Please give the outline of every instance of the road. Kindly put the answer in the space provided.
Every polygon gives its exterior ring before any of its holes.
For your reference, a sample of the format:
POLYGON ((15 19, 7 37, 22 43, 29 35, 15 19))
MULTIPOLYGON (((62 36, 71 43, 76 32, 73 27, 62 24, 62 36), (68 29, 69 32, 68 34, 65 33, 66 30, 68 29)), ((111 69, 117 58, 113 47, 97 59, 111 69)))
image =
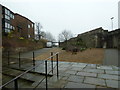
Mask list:
POLYGON ((103 64, 106 65, 113 65, 118 66, 118 61, 120 58, 120 50, 114 49, 106 49, 105 51, 105 55, 103 64))
MULTIPOLYGON (((39 55, 48 51, 53 48, 42 48, 44 49, 40 49, 32 51, 21 53, 20 56, 22 58, 32 58, 33 56, 33 51, 35 56, 35 57, 39 56, 39 55)), ((17 59, 18 55, 17 53, 16 55, 12 55, 12 57, 16 57, 17 59)))

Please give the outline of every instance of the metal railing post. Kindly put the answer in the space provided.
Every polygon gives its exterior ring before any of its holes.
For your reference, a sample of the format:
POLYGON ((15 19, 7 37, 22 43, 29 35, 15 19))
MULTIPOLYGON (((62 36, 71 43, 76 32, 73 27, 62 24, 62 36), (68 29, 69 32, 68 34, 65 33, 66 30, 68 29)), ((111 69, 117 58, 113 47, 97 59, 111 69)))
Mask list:
POLYGON ((19 53, 19 69, 21 66, 21 61, 20 63, 21 60, 20 55, 20 51, 19 53))
POLYGON ((45 67, 46 79, 46 90, 48 89, 47 82, 47 59, 45 62, 45 67))
POLYGON ((18 83, 16 78, 14 81, 14 86, 15 90, 18 90, 18 83))
POLYGON ((33 51, 33 66, 35 66, 35 56, 33 51))
POLYGON ((59 77, 58 66, 58 54, 56 54, 56 58, 57 64, 57 79, 59 77))
POLYGON ((8 67, 10 64, 10 58, 9 55, 10 57, 10 52, 8 50, 8 67))
POLYGON ((53 52, 51 52, 51 63, 52 75, 53 73, 53 52))

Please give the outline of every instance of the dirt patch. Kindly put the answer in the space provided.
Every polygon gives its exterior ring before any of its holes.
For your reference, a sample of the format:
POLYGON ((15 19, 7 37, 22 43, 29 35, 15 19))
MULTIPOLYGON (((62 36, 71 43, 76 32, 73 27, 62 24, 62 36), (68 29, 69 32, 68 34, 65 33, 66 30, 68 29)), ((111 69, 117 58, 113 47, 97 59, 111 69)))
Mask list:
POLYGON ((104 55, 104 49, 100 49, 96 48, 88 49, 82 52, 77 52, 77 54, 72 54, 72 52, 67 52, 64 50, 59 49, 61 48, 54 48, 52 49, 48 52, 47 53, 43 53, 43 54, 37 57, 36 56, 36 60, 43 60, 49 57, 50 56, 50 52, 55 52, 53 53, 58 52, 60 52, 59 57, 59 61, 75 62, 87 63, 98 64, 102 64, 103 63, 104 55))

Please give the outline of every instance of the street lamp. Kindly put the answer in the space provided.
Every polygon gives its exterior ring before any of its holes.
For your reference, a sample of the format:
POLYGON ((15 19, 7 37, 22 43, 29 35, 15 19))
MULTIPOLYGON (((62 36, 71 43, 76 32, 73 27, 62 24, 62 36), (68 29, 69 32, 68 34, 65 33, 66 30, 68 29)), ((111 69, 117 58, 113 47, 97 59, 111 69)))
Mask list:
POLYGON ((113 31, 113 21, 114 17, 112 17, 111 20, 111 25, 113 31))

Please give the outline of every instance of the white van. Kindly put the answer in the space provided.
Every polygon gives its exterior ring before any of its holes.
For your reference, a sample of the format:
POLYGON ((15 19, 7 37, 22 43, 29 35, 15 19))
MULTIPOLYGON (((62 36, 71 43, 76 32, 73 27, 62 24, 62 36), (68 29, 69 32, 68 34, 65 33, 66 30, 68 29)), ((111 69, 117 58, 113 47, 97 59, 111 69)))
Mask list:
POLYGON ((51 41, 48 41, 46 44, 47 49, 48 48, 52 48, 52 46, 53 46, 51 41))

